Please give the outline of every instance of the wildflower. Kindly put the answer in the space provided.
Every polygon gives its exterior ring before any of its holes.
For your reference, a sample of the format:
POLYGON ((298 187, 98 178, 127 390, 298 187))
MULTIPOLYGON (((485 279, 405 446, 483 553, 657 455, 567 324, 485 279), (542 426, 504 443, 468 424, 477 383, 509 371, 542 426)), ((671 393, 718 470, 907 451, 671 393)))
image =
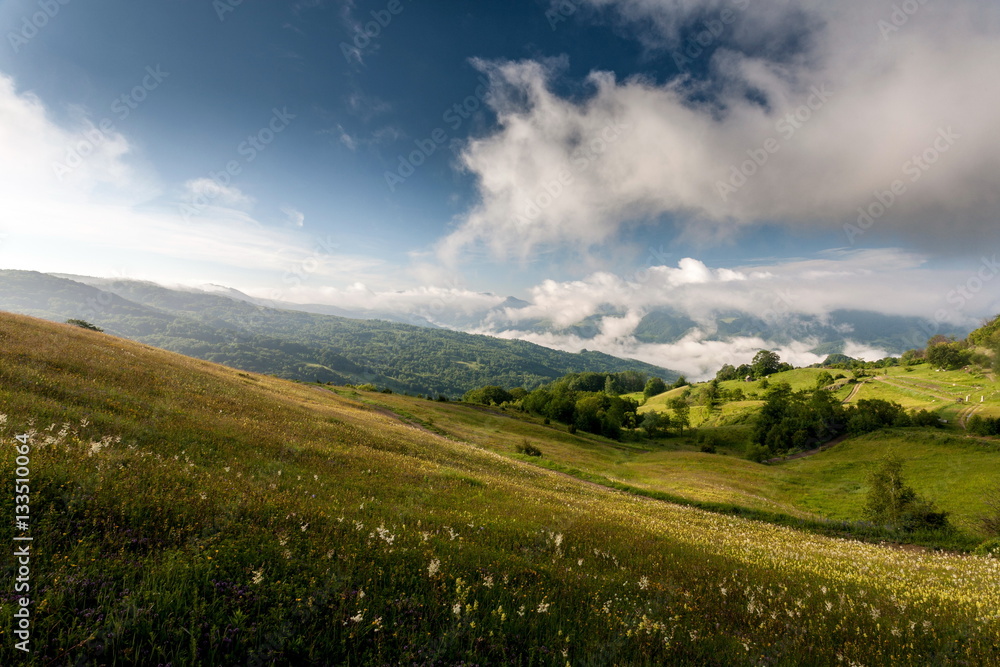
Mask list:
POLYGON ((363 620, 364 613, 363 609, 362 611, 360 611, 354 616, 349 619, 351 621, 357 623, 363 620))
POLYGON ((252 584, 260 584, 263 580, 263 567, 253 572, 252 584))
POLYGON ((547 603, 543 602, 538 605, 537 609, 537 613, 545 613, 547 612, 549 607, 550 607, 550 603, 547 603))
POLYGON ((309 523, 305 523, 301 525, 300 528, 302 532, 305 532, 309 525, 309 523))
POLYGON ((439 572, 440 566, 440 561, 437 559, 433 559, 430 563, 428 567, 428 572, 429 576, 433 576, 439 572))
POLYGON ((639 586, 641 590, 645 590, 647 589, 649 585, 649 581, 648 577, 644 576, 639 580, 639 586))
POLYGON ((461 614, 461 610, 462 606, 461 603, 457 602, 453 605, 452 610, 452 612, 457 616, 461 614))
POLYGON ((484 585, 488 588, 492 588, 494 584, 493 576, 489 575, 484 578, 484 585))

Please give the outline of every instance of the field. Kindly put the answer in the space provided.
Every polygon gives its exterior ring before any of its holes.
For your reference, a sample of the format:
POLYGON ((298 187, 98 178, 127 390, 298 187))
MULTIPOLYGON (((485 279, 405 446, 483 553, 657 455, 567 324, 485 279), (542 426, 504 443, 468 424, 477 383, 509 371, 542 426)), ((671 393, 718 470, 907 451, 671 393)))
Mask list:
MULTIPOLYGON (((1000 561, 986 557, 896 548, 835 539, 608 489, 566 473, 600 476, 677 490, 685 479, 684 493, 708 493, 714 484, 734 487, 720 497, 761 495, 763 506, 834 516, 844 507, 825 507, 822 500, 854 479, 850 466, 861 466, 882 447, 910 446, 917 487, 950 457, 962 459, 960 473, 995 478, 995 448, 950 434, 916 443, 861 438, 809 458, 768 467, 691 450, 690 443, 613 443, 485 409, 340 388, 334 390, 240 372, 101 334, 18 316, 0 315, 0 436, 4 440, 2 496, 14 497, 15 435, 30 434, 31 653, 18 652, 11 632, 19 594, 5 589, 0 621, 1 664, 185 664, 862 665, 995 664, 1000 628, 1000 561), (543 450, 542 463, 513 451, 526 438, 543 450)), ((980 482, 951 488, 959 505, 980 482)), ((2 538, 13 545, 14 525, 5 520, 2 538)), ((932 491, 951 503, 945 483, 932 491)))

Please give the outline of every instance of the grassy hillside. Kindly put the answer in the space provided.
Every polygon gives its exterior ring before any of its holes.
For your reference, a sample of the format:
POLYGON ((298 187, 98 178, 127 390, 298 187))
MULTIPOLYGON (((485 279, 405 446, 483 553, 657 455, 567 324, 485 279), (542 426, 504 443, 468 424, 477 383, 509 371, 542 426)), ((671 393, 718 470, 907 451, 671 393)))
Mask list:
MULTIPOLYGON (((0 662, 38 664, 634 664, 745 665, 778 664, 992 664, 1000 634, 1000 562, 987 558, 904 551, 826 538, 612 491, 521 461, 506 448, 545 427, 466 407, 398 397, 335 392, 224 368, 101 334, 18 316, 0 315, 0 456, 8 473, 17 467, 13 436, 27 433, 30 445, 30 527, 26 534, 5 520, 0 539, 31 535, 31 654, 17 652, 11 632, 18 595, 6 592, 0 612, 0 662), (395 414, 364 402, 383 398, 395 414)), ((549 430, 541 448, 605 457, 604 468, 635 452, 549 430)), ((0 477, 1 496, 13 499, 13 473, 0 477)))
POLYGON ((0 271, 0 309, 62 322, 71 318, 84 319, 111 333, 176 352, 246 370, 295 380, 352 384, 371 383, 410 393, 459 396, 471 389, 493 383, 531 388, 572 372, 632 370, 673 379, 676 373, 638 361, 619 359, 593 350, 572 354, 525 342, 383 321, 363 320, 265 307, 219 295, 168 289, 151 283, 131 281, 103 281, 100 288, 59 277, 28 271, 0 271))

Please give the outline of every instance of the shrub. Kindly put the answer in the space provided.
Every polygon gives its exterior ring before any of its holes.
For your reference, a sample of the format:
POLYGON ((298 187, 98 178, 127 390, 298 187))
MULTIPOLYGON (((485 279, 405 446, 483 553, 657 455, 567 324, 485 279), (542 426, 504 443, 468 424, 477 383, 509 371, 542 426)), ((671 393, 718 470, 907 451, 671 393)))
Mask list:
POLYGON ((542 456, 542 452, 525 438, 521 443, 516 446, 516 452, 522 454, 530 456, 538 457, 542 456))
POLYGON ((766 446, 754 443, 750 443, 745 450, 745 455, 748 460, 758 463, 763 463, 772 457, 772 452, 766 446))
POLYGON ((979 545, 973 552, 975 555, 991 557, 1000 559, 1000 539, 995 538, 986 541, 979 545))
POLYGON ((84 320, 80 319, 67 319, 66 323, 82 328, 98 332, 103 332, 104 330, 84 320))
POLYGON ((864 518, 876 524, 910 532, 923 529, 938 530, 948 529, 947 512, 938 512, 932 501, 920 497, 913 488, 905 484, 902 473, 903 465, 901 459, 893 455, 887 455, 868 475, 869 489, 864 510, 864 518))
POLYGON ((986 513, 980 517, 980 525, 987 534, 1000 539, 1000 486, 998 486, 988 493, 986 499, 986 513))
POLYGON ((941 422, 937 415, 926 410, 925 408, 921 410, 912 412, 911 417, 911 422, 913 426, 924 427, 941 427, 941 422))

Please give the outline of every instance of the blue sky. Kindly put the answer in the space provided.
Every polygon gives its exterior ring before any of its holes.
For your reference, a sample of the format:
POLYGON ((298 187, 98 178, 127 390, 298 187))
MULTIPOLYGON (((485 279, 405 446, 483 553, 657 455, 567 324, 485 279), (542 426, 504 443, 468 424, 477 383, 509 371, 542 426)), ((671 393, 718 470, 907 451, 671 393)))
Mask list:
MULTIPOLYGON (((603 295, 604 305, 574 287, 612 276, 626 286, 652 266, 679 271, 686 257, 711 270, 687 272, 707 290, 711 271, 735 271, 755 284, 754 294, 802 288, 799 310, 815 315, 846 306, 969 322, 1000 308, 990 262, 998 243, 997 190, 1000 138, 994 114, 1000 94, 993 69, 1000 53, 998 6, 985 0, 821 3, 735 0, 518 0, 508 2, 313 0, 283 3, 6 0, 0 7, 0 96, 4 210, 0 222, 0 266, 191 284, 217 283, 285 300, 405 309, 478 311, 495 304, 479 294, 516 295, 537 305, 552 293, 576 294, 566 311, 592 314, 610 303, 631 314, 687 303, 682 280, 661 286, 660 299, 632 305, 634 289, 603 295), (979 288, 958 299, 956 288, 979 288)), ((760 310, 759 299, 747 295, 724 301, 727 309, 760 310)), ((719 283, 716 295, 733 294, 732 285, 719 283)))

